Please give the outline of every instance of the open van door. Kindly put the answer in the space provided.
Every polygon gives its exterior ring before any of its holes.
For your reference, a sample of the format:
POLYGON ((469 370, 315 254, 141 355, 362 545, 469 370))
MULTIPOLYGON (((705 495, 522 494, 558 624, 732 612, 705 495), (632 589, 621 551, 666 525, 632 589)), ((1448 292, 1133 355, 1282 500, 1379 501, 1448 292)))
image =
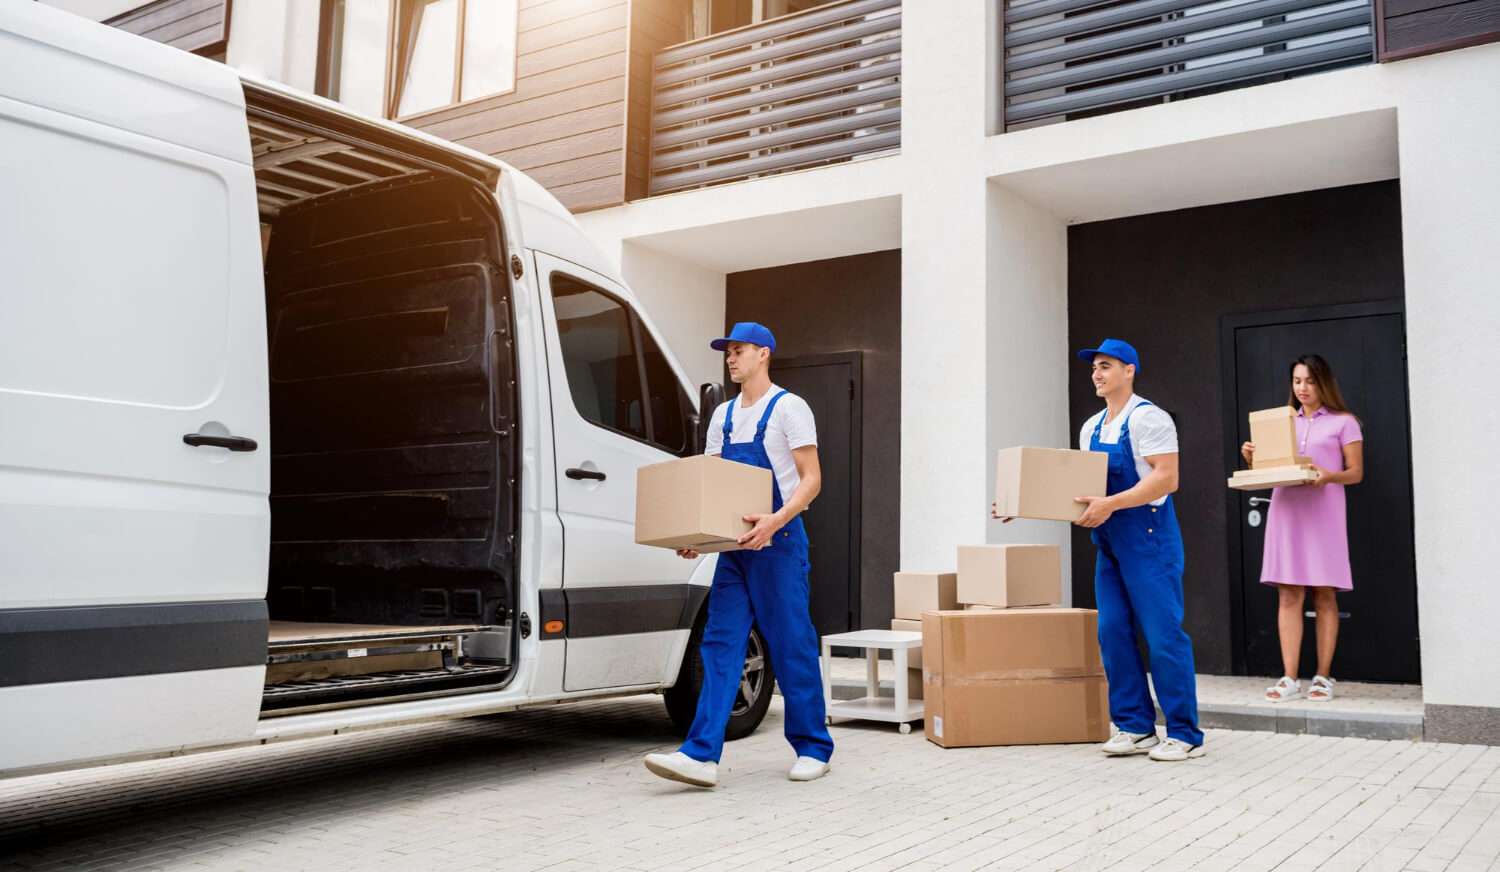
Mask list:
POLYGON ((0 769, 7 772, 246 739, 256 728, 265 668, 269 466, 265 331, 255 183, 239 77, 227 67, 32 2, 0 4, 0 298, 0 724, 0 769))

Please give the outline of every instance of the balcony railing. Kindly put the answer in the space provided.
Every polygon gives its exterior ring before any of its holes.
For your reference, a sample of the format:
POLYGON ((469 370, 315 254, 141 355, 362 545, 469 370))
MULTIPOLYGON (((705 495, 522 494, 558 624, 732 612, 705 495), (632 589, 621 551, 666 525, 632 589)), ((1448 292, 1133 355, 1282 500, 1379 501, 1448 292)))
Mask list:
POLYGON ((658 194, 801 168, 897 148, 900 142, 900 0, 847 0, 666 48, 654 57, 650 176, 650 193, 658 194))
POLYGON ((1373 61, 1372 0, 1217 0, 1007 0, 1004 9, 1004 74, 1005 122, 1008 128, 1193 96, 1339 66, 1373 61))

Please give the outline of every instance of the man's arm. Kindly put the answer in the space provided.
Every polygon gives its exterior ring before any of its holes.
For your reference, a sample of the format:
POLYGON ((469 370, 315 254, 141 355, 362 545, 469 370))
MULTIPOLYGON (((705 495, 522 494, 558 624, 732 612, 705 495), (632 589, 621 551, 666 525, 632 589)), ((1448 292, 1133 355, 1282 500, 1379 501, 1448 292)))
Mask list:
POLYGON ((1075 523, 1083 527, 1097 527, 1104 523, 1115 511, 1142 506, 1176 491, 1179 483, 1179 455, 1174 453, 1145 456, 1145 460, 1151 467, 1151 472, 1130 489, 1111 496, 1077 497, 1078 502, 1087 504, 1087 509, 1075 523))
POLYGON ((737 541, 747 550, 758 550, 765 547, 778 531, 807 508, 821 491, 821 470, 816 445, 808 445, 791 450, 800 480, 798 486, 785 501, 781 510, 772 514, 747 516, 743 519, 753 524, 753 529, 737 541))

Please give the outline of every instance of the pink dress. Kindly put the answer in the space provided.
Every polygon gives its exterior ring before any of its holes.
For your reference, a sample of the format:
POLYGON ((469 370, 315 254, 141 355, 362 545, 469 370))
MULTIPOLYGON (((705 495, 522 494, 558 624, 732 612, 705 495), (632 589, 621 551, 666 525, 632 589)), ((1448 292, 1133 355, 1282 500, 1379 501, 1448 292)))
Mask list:
MULTIPOLYGON (((1268 513, 1261 578, 1262 583, 1331 587, 1341 590, 1352 589, 1346 520, 1345 485, 1329 484, 1319 488, 1296 486, 1274 489, 1268 513)), ((1361 428, 1355 416, 1331 412, 1326 407, 1318 409, 1310 421, 1299 411, 1296 420, 1299 454, 1311 458, 1318 467, 1332 471, 1344 471, 1342 445, 1362 440, 1361 428)))

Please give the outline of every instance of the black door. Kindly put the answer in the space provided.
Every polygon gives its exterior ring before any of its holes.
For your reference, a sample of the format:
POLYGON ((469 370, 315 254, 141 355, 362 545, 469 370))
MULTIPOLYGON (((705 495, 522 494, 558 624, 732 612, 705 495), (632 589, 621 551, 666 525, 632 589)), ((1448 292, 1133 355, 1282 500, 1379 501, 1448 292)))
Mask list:
POLYGON ((858 569, 860 565, 858 516, 860 471, 859 382, 860 361, 858 352, 794 357, 772 361, 773 382, 806 400, 814 414, 818 435, 819 458, 823 479, 821 493, 803 516, 810 542, 811 615, 819 635, 857 630, 854 620, 855 605, 859 602, 858 569))
MULTIPOLYGON (((1225 454, 1238 462, 1238 446, 1248 438, 1248 413, 1287 403, 1289 391, 1288 365, 1296 356, 1317 352, 1329 361, 1350 409, 1362 420, 1365 470, 1363 483, 1347 489, 1347 514, 1353 590, 1339 595, 1341 623, 1333 671, 1338 678, 1413 683, 1420 681, 1404 320, 1399 302, 1230 317, 1226 319, 1227 384, 1233 384, 1234 425, 1224 430, 1233 440, 1225 454)), ((1268 498, 1272 492, 1228 492, 1231 505, 1230 578, 1238 580, 1244 667, 1248 674, 1274 676, 1282 673, 1277 622, 1277 591, 1259 582, 1265 531, 1265 504, 1251 504, 1251 498, 1268 498)), ((1315 634, 1308 597, 1301 660, 1304 676, 1315 668, 1315 634)))

